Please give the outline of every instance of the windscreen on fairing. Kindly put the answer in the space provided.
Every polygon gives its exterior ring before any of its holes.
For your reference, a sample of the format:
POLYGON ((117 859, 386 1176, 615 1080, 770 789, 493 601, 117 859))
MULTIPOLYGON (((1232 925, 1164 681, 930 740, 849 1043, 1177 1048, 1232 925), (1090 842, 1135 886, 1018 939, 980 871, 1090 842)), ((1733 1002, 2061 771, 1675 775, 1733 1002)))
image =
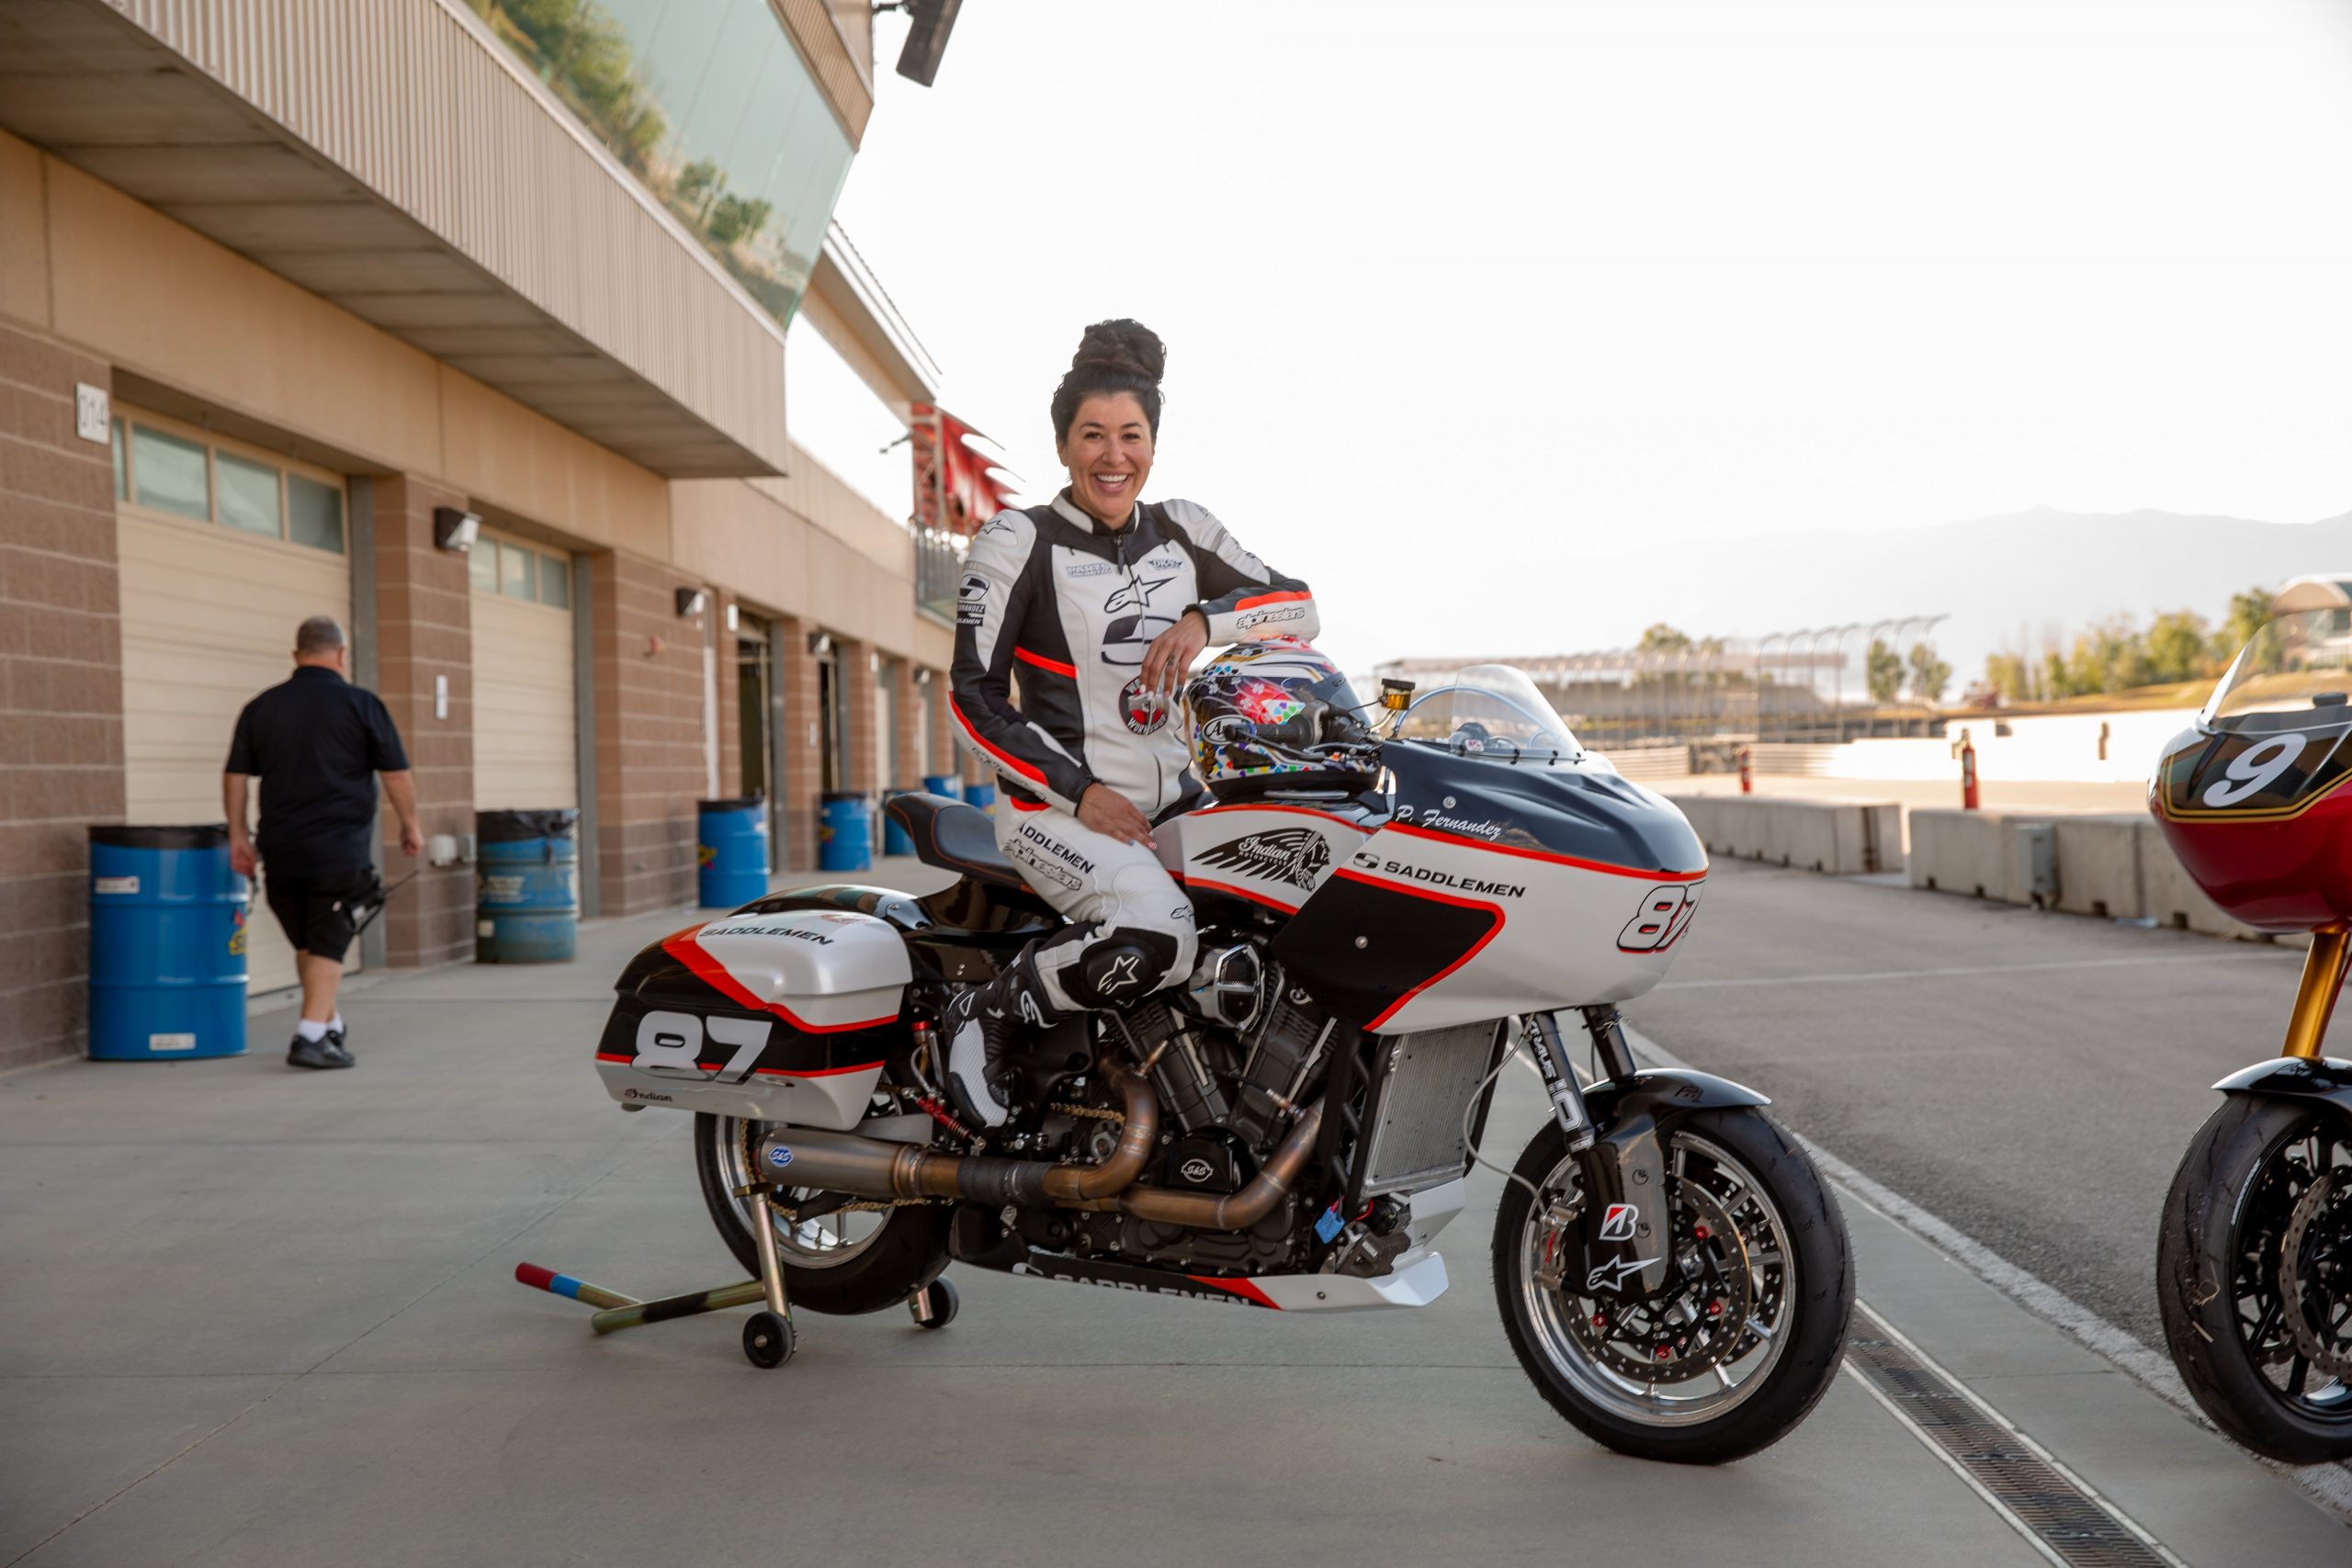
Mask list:
POLYGON ((2263 625, 2241 650, 2199 717, 2202 727, 2217 732, 2261 734, 2334 728, 2352 718, 2346 698, 2352 690, 2352 608, 2335 607, 2280 614, 2263 625))
POLYGON ((1496 758, 1576 761, 1585 755, 1568 726, 1524 672, 1509 665, 1485 664, 1464 668, 1447 684, 1419 694, 1394 731, 1397 739, 1432 742, 1461 753, 1496 758))

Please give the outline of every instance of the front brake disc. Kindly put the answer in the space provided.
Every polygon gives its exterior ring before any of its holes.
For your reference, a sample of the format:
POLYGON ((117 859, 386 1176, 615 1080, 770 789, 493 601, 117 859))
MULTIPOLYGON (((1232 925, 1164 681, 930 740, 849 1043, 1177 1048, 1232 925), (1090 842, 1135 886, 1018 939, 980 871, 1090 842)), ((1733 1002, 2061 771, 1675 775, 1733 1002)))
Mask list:
POLYGON ((2285 1318, 2290 1327, 2297 1350, 2315 1367, 2340 1382, 2352 1382, 2352 1311, 2342 1323, 2335 1320, 2334 1309, 2352 1296, 2352 1281, 2342 1277, 2352 1262, 2352 1168, 2340 1168, 2312 1182, 2294 1206, 2280 1241, 2279 1282, 2285 1318), (2330 1280, 2304 1280, 2305 1243, 2314 1223, 2326 1216, 2333 1222, 2320 1232, 2316 1250, 2324 1255, 2307 1261, 2326 1267, 2330 1280))

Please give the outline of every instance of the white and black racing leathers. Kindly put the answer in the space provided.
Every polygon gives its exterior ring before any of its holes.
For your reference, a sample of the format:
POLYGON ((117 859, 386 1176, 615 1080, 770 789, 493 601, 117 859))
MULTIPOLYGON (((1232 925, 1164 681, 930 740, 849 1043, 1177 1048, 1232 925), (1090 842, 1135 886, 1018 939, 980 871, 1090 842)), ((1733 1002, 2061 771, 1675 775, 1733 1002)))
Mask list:
POLYGON ((1169 704, 1143 690, 1139 669, 1148 647, 1190 608, 1205 616, 1211 647, 1275 634, 1310 638, 1317 630, 1317 608, 1305 583, 1276 572, 1240 547, 1207 510, 1184 500, 1143 505, 1114 533, 1062 496, 1048 505, 1001 513, 975 536, 961 584, 950 705, 967 742, 997 771, 1006 805, 997 813, 997 842, 1032 886, 1072 923, 1030 951, 1004 979, 1016 989, 1033 975, 1041 996, 991 998, 989 1005, 1038 1015, 1124 1003, 1190 975, 1195 947, 1189 899, 1149 851, 1092 831, 1076 818, 1076 806, 1091 784, 1102 783, 1158 821, 1199 794, 1179 718, 1169 704))

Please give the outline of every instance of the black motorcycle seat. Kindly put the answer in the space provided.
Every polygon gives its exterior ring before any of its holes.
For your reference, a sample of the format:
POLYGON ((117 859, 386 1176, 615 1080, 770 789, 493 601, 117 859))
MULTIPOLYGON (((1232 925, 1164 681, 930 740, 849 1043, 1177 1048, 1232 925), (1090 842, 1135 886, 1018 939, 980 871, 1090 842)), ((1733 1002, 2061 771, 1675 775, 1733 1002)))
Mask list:
POLYGON ((1027 893, 1028 884, 997 847, 991 819, 978 808, 947 796, 918 792, 893 795, 885 802, 884 812, 908 833, 919 860, 927 864, 956 873, 992 886, 1027 893))

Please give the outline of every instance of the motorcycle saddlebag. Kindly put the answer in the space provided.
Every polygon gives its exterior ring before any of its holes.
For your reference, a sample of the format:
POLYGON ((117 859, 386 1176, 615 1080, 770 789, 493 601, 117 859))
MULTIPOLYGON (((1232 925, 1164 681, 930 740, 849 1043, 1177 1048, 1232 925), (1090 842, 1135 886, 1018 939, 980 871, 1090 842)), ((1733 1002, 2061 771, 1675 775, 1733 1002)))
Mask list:
POLYGON ((616 984, 617 1000, 596 1049, 596 1069, 614 1100, 828 1129, 853 1129, 863 1117, 887 1060, 910 1050, 912 1041, 903 1007, 912 970, 899 932, 887 921, 863 913, 829 909, 771 913, 741 912, 677 932, 640 951, 616 984))

